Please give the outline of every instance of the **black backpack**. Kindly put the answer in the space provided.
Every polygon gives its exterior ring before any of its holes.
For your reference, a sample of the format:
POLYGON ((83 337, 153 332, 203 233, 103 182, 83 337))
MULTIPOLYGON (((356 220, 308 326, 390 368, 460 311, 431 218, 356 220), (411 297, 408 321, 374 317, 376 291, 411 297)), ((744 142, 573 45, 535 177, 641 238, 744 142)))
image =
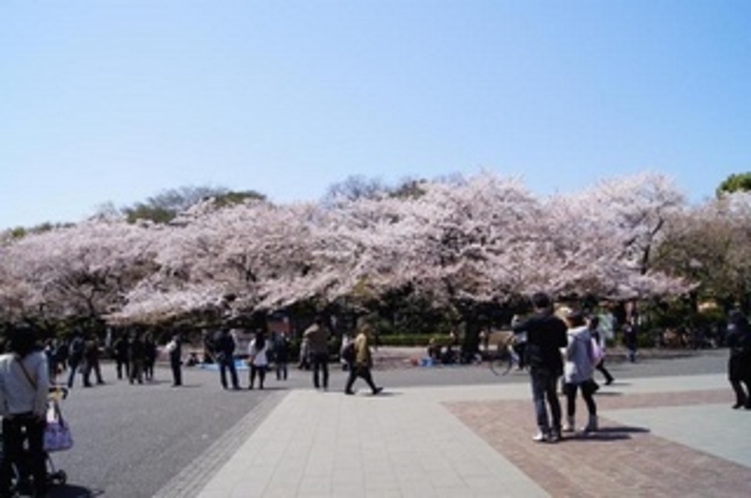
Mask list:
POLYGON ((75 360, 79 360, 82 358, 84 349, 84 343, 83 339, 79 337, 75 337, 70 344, 69 351, 69 355, 70 359, 75 360))
POLYGON ((355 362, 356 354, 355 345, 354 341, 350 341, 342 350, 341 355, 343 360, 350 364, 355 362))

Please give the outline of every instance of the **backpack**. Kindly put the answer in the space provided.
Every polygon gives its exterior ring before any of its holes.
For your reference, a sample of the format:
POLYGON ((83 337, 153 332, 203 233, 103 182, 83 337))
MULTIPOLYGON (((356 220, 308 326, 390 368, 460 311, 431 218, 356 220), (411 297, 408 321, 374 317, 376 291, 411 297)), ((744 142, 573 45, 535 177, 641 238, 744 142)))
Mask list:
POLYGON ((351 341, 342 349, 341 356, 344 361, 350 364, 355 362, 356 354, 355 345, 354 341, 351 341))
POLYGON ((83 356, 84 346, 84 342, 82 338, 76 337, 71 341, 69 348, 69 357, 73 360, 80 360, 83 356))

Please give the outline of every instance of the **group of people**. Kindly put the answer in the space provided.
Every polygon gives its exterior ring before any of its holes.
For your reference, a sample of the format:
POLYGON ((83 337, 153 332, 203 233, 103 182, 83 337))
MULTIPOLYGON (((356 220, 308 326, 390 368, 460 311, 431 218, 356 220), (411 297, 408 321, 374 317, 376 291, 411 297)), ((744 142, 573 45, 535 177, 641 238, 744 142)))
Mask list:
MULTIPOLYGON (((348 395, 355 394, 353 387, 358 378, 363 379, 369 387, 373 395, 379 394, 384 389, 375 384, 371 373, 373 362, 371 348, 376 336, 373 328, 370 324, 363 322, 358 327, 354 339, 347 337, 342 341, 341 356, 344 368, 349 372, 344 391, 348 395)), ((313 324, 304 331, 303 340, 307 346, 308 361, 312 370, 313 385, 317 389, 329 390, 329 343, 331 336, 331 332, 322 316, 317 316, 313 324)))
POLYGON ((584 399, 588 414, 587 422, 580 430, 586 434, 598 431, 597 407, 593 396, 598 387, 592 376, 598 364, 606 377, 608 385, 614 380, 603 364, 602 335, 598 328, 598 319, 593 316, 587 316, 580 310, 568 310, 563 319, 555 314, 551 298, 546 293, 536 293, 531 297, 535 311, 530 317, 513 325, 514 334, 525 334, 525 357, 530 376, 538 431, 533 437, 533 441, 556 443, 562 438, 562 433, 576 431, 576 399, 579 391, 584 399), (564 421, 557 393, 559 380, 563 376, 563 388, 566 399, 566 416, 564 421))
MULTIPOLYGON (((587 423, 580 429, 586 434, 598 431, 597 406, 593 396, 599 387, 592 376, 596 369, 602 372, 608 385, 613 382, 613 377, 604 365, 604 343, 598 317, 585 315, 579 310, 569 310, 562 319, 554 313, 552 300, 545 293, 536 293, 532 297, 535 312, 527 319, 513 325, 514 334, 526 334, 526 358, 530 375, 538 432, 532 437, 535 442, 557 442, 562 438, 562 433, 575 431, 576 397, 580 391, 588 413, 587 423), (563 376, 563 389, 566 399, 566 413, 564 419, 557 393, 557 385, 563 376)), ((729 314, 726 340, 729 350, 728 377, 736 399, 731 408, 751 410, 751 325, 746 315, 738 309, 729 314)), ((626 331, 627 346, 630 361, 634 361, 635 340, 629 341, 626 331)))
POLYGON ((220 373, 220 382, 223 388, 237 390, 241 389, 237 366, 237 359, 241 357, 247 358, 247 363, 249 370, 249 389, 254 389, 258 379, 258 389, 264 389, 266 374, 273 360, 277 380, 287 380, 290 349, 290 342, 285 332, 275 334, 270 341, 266 336, 265 331, 259 330, 255 332, 244 354, 238 351, 238 342, 228 327, 223 327, 213 335, 205 331, 203 340, 206 360, 215 362, 220 373))
MULTIPOLYGON (((274 334, 270 340, 263 330, 258 330, 249 342, 246 354, 249 371, 248 389, 255 389, 257 380, 258 389, 264 389, 267 372, 273 364, 277 380, 287 380, 291 346, 285 332, 274 334)), ((306 356, 305 361, 312 371, 312 380, 314 389, 329 390, 329 346, 332 334, 323 316, 317 316, 314 321, 302 334, 302 341, 305 345, 303 352, 306 356)), ((364 379, 374 395, 383 391, 373 380, 371 371, 373 364, 371 346, 374 336, 373 328, 368 324, 362 324, 358 329, 356 338, 343 342, 342 353, 351 341, 352 355, 345 360, 345 369, 349 372, 344 391, 347 394, 354 394, 353 387, 358 378, 364 379)), ((236 361, 242 354, 237 349, 237 341, 228 328, 223 328, 216 335, 204 335, 204 346, 209 356, 218 366, 220 381, 223 389, 241 390, 236 361)))

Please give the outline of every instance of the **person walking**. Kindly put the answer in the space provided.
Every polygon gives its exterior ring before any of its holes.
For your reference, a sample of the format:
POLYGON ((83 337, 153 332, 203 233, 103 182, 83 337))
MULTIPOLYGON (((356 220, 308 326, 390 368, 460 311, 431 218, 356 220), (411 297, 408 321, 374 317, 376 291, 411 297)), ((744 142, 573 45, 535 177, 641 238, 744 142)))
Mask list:
POLYGON ((729 314, 727 332, 725 340, 730 352, 728 363, 728 378, 736 397, 736 401, 732 408, 736 409, 743 408, 751 410, 751 327, 747 318, 740 310, 734 310, 729 314))
POLYGON ((372 378, 371 370, 373 365, 372 354, 370 348, 370 342, 373 336, 373 328, 368 324, 362 324, 359 329, 353 343, 354 351, 354 360, 350 366, 348 378, 344 392, 348 395, 356 394, 352 389, 355 382, 358 377, 362 378, 369 386, 373 395, 378 395, 384 388, 376 386, 372 378))
POLYGON ((240 389, 234 354, 235 354, 236 344, 235 340, 230 333, 228 328, 224 325, 216 335, 213 342, 214 351, 220 372, 220 378, 221 384, 224 389, 228 389, 228 384, 227 373, 229 371, 232 388, 236 390, 240 389))
POLYGON ((182 385, 182 374, 181 370, 182 360, 182 341, 179 333, 174 335, 165 348, 168 354, 173 378, 172 386, 177 387, 182 385))
POLYGON ((264 384, 267 366, 268 366, 268 342, 263 331, 259 330, 249 344, 248 348, 249 380, 249 390, 254 389, 255 380, 257 376, 259 380, 259 389, 264 389, 264 384))
POLYGON ((596 357, 596 364, 595 369, 602 373, 606 380, 604 385, 609 385, 614 382, 614 378, 605 366, 606 342, 603 331, 600 328, 600 320, 598 316, 594 315, 589 318, 588 327, 591 337, 598 344, 600 355, 599 361, 596 357))
POLYGON ((556 390, 557 383, 563 372, 563 363, 560 349, 567 346, 567 328, 565 323, 553 313, 553 302, 547 294, 539 292, 532 295, 532 301, 535 311, 531 317, 514 325, 512 329, 515 334, 526 333, 526 362, 529 370, 538 432, 532 439, 536 442, 548 442, 555 443, 561 439, 561 409, 556 390))
POLYGON ((322 386, 324 390, 328 389, 329 374, 328 365, 329 357, 328 344, 330 332, 324 321, 323 317, 319 315, 315 319, 314 323, 303 333, 303 336, 308 342, 309 353, 313 371, 313 383, 315 388, 318 389, 322 386), (323 375, 321 380, 319 373, 323 375))
MULTIPOLYGON (((47 360, 44 354, 36 348, 34 331, 29 329, 13 329, 9 334, 7 346, 9 353, 0 356, 0 414, 2 418, 2 441, 3 457, 0 466, 0 496, 11 496, 11 483, 13 468, 30 472, 33 486, 31 491, 33 496, 45 496, 48 486, 45 453, 43 447, 44 430, 46 423, 47 399, 50 384, 47 360)), ((22 488, 28 486, 28 475, 20 475, 19 484, 22 488)))
POLYGON ((587 425, 581 430, 585 433, 597 432, 598 427, 596 406, 593 395, 596 390, 596 385, 592 377, 594 372, 595 356, 589 327, 586 323, 583 314, 579 311, 570 311, 565 318, 568 325, 567 344, 565 351, 564 378, 564 390, 567 401, 567 413, 566 422, 563 427, 563 432, 575 432, 576 395, 579 389, 585 401, 589 416, 587 425))
POLYGON ((83 337, 80 331, 76 331, 74 336, 69 345, 68 363, 69 367, 69 371, 67 384, 69 388, 73 388, 76 373, 77 373, 84 360, 84 351, 85 345, 83 337))
POLYGON ((96 336, 92 335, 85 341, 84 354, 83 381, 84 387, 91 387, 91 373, 94 372, 96 378, 97 384, 101 385, 104 384, 101 371, 100 362, 100 352, 99 343, 96 336))

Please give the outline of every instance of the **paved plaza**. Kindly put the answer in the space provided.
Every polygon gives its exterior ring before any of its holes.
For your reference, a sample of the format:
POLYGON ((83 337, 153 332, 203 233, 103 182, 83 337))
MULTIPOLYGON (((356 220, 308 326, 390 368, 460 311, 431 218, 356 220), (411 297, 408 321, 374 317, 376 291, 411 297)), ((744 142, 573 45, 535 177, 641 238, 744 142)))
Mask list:
MULTIPOLYGON (((304 389, 273 393, 261 420, 255 410, 237 424, 232 434, 244 434, 244 441, 229 458, 217 458, 223 443, 219 441, 160 490, 159 496, 242 497, 397 497, 676 496, 748 496, 751 488, 751 412, 730 409, 733 398, 723 373, 687 376, 630 378, 602 388, 597 396, 602 431, 592 436, 574 435, 556 445, 535 443, 530 439, 536 430, 528 385, 523 383, 430 387, 408 387, 388 389, 379 397, 362 391, 355 396, 304 389)), ((579 400, 580 424, 586 410, 579 400)))

